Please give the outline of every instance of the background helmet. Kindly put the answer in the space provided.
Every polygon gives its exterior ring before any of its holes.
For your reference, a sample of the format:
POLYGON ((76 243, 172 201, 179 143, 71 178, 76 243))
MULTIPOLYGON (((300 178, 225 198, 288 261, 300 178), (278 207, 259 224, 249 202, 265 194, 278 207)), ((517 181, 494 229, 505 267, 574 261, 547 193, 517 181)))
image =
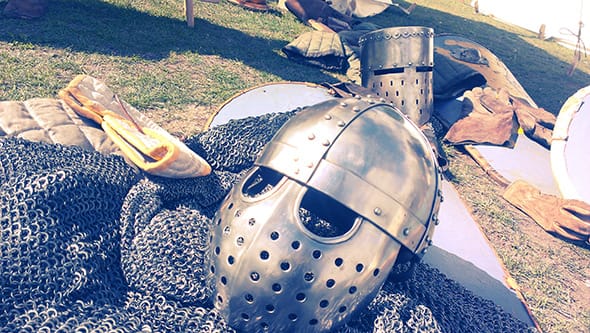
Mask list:
POLYGON ((375 91, 378 96, 392 102, 411 120, 421 127, 430 120, 433 110, 434 32, 433 28, 417 26, 408 26, 404 27, 394 27, 376 30, 363 35, 358 41, 361 46, 360 59, 362 85, 375 91))
POLYGON ((332 329, 345 322, 354 311, 365 306, 375 295, 385 280, 402 248, 419 254, 429 246, 440 199, 440 175, 430 145, 415 124, 390 105, 357 98, 329 100, 301 110, 282 127, 265 147, 254 166, 233 188, 221 205, 214 219, 217 228, 213 240, 213 270, 216 281, 216 306, 234 328, 249 331, 322 331, 332 329))

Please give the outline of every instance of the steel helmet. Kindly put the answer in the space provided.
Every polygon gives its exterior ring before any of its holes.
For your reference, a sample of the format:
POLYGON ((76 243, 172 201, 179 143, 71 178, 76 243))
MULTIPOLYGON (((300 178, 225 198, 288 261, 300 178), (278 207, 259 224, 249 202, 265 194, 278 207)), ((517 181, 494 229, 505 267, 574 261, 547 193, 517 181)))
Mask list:
POLYGON ((385 280, 402 248, 420 255, 430 244, 440 200, 440 174, 430 145, 417 126, 392 105, 359 98, 330 100, 302 109, 279 130, 258 157, 253 168, 236 184, 220 206, 214 219, 216 230, 213 236, 213 258, 211 270, 215 275, 216 285, 215 305, 234 328, 247 331, 286 331, 309 332, 330 330, 344 323, 355 310, 363 308, 375 295, 385 280))

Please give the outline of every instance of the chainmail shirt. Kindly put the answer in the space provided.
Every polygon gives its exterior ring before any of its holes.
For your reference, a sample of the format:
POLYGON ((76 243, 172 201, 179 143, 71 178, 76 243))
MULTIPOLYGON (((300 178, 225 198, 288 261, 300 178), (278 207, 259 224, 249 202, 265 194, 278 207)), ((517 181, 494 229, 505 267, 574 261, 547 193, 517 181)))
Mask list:
MULTIPOLYGON (((12 138, 0 138, 0 332, 233 332, 212 305, 213 277, 209 270, 212 219, 217 207, 234 184, 254 162, 258 153, 278 129, 294 113, 281 113, 236 120, 186 139, 187 146, 209 162, 214 169, 210 176, 182 180, 154 177, 133 169, 119 156, 109 156, 75 147, 33 142, 12 138)), ((408 280, 389 279, 369 306, 338 332, 526 332, 535 330, 504 311, 492 302, 479 298, 428 265, 416 263, 408 280)))

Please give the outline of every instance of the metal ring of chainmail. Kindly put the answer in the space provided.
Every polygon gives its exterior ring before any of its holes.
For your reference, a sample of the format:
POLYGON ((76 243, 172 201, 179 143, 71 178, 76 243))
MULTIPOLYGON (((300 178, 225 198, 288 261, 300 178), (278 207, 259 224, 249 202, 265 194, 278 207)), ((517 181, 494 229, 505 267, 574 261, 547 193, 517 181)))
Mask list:
MULTIPOLYGON (((257 154, 274 133, 294 113, 290 112, 235 120, 189 138, 185 143, 210 163, 214 170, 210 176, 186 180, 159 178, 139 172, 128 166, 121 157, 104 155, 79 148, 7 138, 0 139, 0 332, 234 332, 212 306, 212 278, 209 268, 212 219, 218 205, 234 184, 253 163, 257 154)), ((477 297, 436 270, 418 262, 407 280, 388 279, 374 301, 352 321, 340 328, 338 332, 523 332, 536 331, 491 302, 477 297)))

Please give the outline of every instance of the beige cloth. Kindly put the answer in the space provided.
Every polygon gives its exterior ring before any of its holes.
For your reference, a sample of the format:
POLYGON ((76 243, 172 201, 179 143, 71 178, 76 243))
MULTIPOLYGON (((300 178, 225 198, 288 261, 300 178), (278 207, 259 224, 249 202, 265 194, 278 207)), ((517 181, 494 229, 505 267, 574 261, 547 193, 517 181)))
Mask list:
POLYGON ((6 101, 0 102, 0 136, 11 136, 26 139, 30 141, 53 143, 79 146, 85 149, 96 151, 106 154, 117 154, 122 155, 121 151, 95 123, 88 119, 80 117, 65 103, 61 100, 48 98, 35 98, 24 101, 6 101))
POLYGON ((91 119, 100 125, 107 135, 121 150, 125 157, 138 167, 151 174, 172 178, 190 178, 208 175, 211 171, 210 165, 202 158, 191 150, 177 138, 170 134, 132 106, 117 97, 111 89, 98 79, 85 75, 79 75, 71 81, 69 85, 60 91, 59 96, 77 113, 82 116, 91 119))
POLYGON ((105 154, 116 154, 124 157, 129 164, 155 175, 171 178, 189 178, 207 175, 212 171, 210 165, 178 139, 174 137, 132 106, 121 100, 102 82, 90 76, 80 75, 70 82, 68 86, 60 92, 61 99, 37 98, 24 101, 0 101, 0 136, 11 136, 33 141, 77 146, 105 154))

